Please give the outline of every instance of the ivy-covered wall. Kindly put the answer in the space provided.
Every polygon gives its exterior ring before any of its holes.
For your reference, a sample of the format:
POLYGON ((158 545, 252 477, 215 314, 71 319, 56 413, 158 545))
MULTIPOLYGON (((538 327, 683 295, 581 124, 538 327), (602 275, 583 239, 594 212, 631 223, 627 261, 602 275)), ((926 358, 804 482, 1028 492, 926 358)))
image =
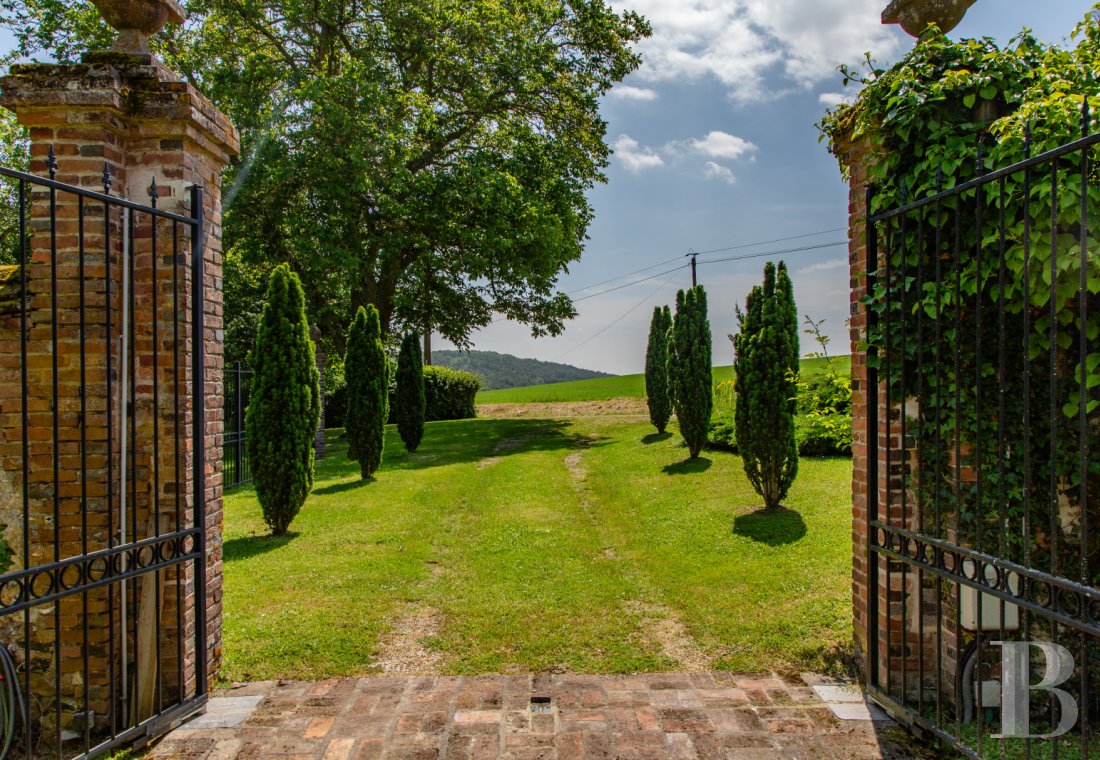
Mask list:
MULTIPOLYGON (((1100 580, 1100 335, 1100 153, 1090 146, 878 224, 877 285, 868 291, 865 217, 968 183, 980 175, 1056 149, 1100 128, 1092 117, 1100 107, 1100 22, 1090 13, 1066 47, 1046 45, 1023 33, 1002 49, 989 40, 954 42, 932 31, 894 68, 844 72, 861 90, 855 101, 828 114, 819 128, 850 182, 854 442, 854 597, 857 646, 867 653, 870 635, 891 624, 886 614, 906 616, 886 597, 889 592, 923 598, 925 589, 880 587, 882 619, 876 627, 869 618, 867 550, 870 435, 877 436, 880 515, 919 532, 1096 586, 1100 580), (868 431, 868 347, 876 348, 884 381, 879 390, 878 430, 868 431), (904 520, 897 513, 902 498, 909 500, 904 520)), ((882 665, 896 653, 881 639, 882 665)))

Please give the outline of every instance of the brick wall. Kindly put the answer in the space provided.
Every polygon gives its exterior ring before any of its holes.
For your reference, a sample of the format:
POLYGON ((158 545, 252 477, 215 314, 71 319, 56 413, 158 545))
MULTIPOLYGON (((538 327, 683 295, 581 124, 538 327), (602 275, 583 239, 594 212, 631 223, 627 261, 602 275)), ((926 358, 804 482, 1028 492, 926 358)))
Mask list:
MULTIPOLYGON (((52 203, 48 189, 35 188, 29 211, 32 234, 28 269, 27 412, 29 512, 24 546, 21 490, 23 486, 20 317, 17 309, 0 310, 0 424, 4 433, 0 443, 0 520, 11 526, 5 535, 17 550, 17 567, 31 566, 104 548, 120 539, 118 479, 121 459, 118 402, 122 283, 122 221, 115 207, 105 230, 103 204, 85 201, 82 212, 76 196, 59 191, 52 203), (55 376, 58 387, 56 413, 53 401, 55 376)), ((31 173, 46 176, 51 146, 57 158, 57 180, 102 192, 105 166, 110 176, 112 195, 148 204, 154 179, 160 208, 190 216, 190 184, 204 186, 205 420, 205 492, 199 501, 207 520, 207 603, 209 676, 215 676, 221 659, 221 434, 222 418, 221 171, 238 149, 238 136, 224 114, 152 58, 113 53, 88 55, 80 65, 16 65, 0 83, 0 102, 31 130, 31 173)), ((134 486, 128 493, 127 541, 189 527, 194 513, 191 357, 190 227, 136 213, 134 219, 131 459, 134 486)), ((107 711, 111 676, 121 679, 117 635, 111 652, 107 621, 122 603, 118 585, 66 598, 59 605, 36 608, 27 619, 10 615, 3 632, 8 641, 18 640, 28 621, 31 659, 35 693, 53 702, 55 678, 60 676, 62 705, 68 714, 80 708, 87 680, 91 710, 107 711), (90 664, 84 673, 84 649, 90 664)), ((161 637, 128 636, 126 647, 160 648, 161 698, 176 699, 181 678, 186 692, 194 689, 195 586, 189 564, 178 579, 173 568, 128 584, 131 598, 142 593, 146 608, 155 607, 161 637), (185 670, 175 667, 181 653, 185 670)))

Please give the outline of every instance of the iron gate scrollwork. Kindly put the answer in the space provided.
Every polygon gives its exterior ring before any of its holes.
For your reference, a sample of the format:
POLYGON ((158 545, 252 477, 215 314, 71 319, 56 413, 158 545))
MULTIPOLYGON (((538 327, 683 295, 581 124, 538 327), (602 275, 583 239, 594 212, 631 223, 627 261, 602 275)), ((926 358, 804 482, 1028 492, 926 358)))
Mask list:
MULTIPOLYGON (((877 210, 875 189, 868 189, 868 481, 869 689, 894 715, 933 734, 969 757, 1100 757, 1100 550, 1095 523, 1100 513, 1100 214, 1095 207, 1100 185, 1096 152, 1100 136, 1089 132, 1090 119, 1086 105, 1081 139, 1032 157, 1030 132, 1025 138, 1025 161, 988 172, 980 152, 970 180, 914 200, 905 197, 906 178, 892 178, 901 191, 901 206, 877 210), (1023 737, 1001 719, 1006 693, 1002 642, 1051 642, 1070 651, 1074 674, 1059 685, 1080 708, 1071 731, 1055 737, 1064 705, 1046 688, 1023 691, 1031 728, 1023 737)), ((1029 673, 1033 685, 1043 672, 1043 658, 1037 653, 1029 673)))
POLYGON ((158 188, 152 184, 149 205, 112 196, 112 176, 105 166, 102 192, 58 182, 51 148, 48 178, 0 167, 19 233, 0 254, 8 262, 0 267, 0 373, 0 533, 10 556, 0 582, 0 639, 17 679, 13 752, 26 756, 86 757, 155 734, 203 706, 206 700, 204 366, 202 188, 191 188, 189 216, 158 208, 158 188))

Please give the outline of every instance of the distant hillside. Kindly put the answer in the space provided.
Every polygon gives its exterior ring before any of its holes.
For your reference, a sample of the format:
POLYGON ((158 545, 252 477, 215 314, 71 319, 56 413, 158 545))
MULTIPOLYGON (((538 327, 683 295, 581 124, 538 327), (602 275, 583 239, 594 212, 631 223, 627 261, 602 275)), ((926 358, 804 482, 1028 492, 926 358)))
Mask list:
POLYGON ((569 365, 522 358, 490 351, 432 351, 432 364, 470 372, 481 377, 484 390, 503 389, 611 377, 606 373, 582 369, 569 365))
MULTIPOLYGON (((558 384, 487 391, 483 390, 477 397, 478 404, 511 403, 553 403, 583 401, 603 401, 615 398, 645 396, 645 380, 643 374, 634 374, 558 384)), ((807 377, 822 374, 828 369, 824 359, 802 358, 801 365, 803 376, 807 377)), ((732 366, 713 367, 712 377, 715 384, 733 380, 732 366)), ((850 371, 850 356, 833 357, 835 371, 846 374, 850 371)))

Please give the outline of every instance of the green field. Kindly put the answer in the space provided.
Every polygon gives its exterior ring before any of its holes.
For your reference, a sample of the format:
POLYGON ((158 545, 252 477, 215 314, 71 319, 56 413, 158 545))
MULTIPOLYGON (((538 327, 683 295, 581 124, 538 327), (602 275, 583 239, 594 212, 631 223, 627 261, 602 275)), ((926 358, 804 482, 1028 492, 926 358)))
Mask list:
MULTIPOLYGON (((588 380, 480 392, 477 397, 477 404, 512 403, 555 403, 581 401, 599 401, 624 397, 645 397, 644 375, 636 374, 588 380)), ((809 375, 824 373, 827 365, 824 359, 802 359, 802 371, 809 375)), ((733 379, 732 366, 714 367, 713 378, 716 384, 733 379)), ((846 373, 850 372, 850 356, 840 356, 832 359, 837 372, 846 373)))
POLYGON ((408 455, 391 427, 382 468, 375 482, 361 482, 338 431, 331 431, 329 454, 318 466, 314 490, 286 537, 269 538, 252 488, 236 488, 225 497, 224 679, 316 678, 380 672, 396 637, 410 636, 435 673, 664 671, 684 667, 682 652, 693 652, 709 667, 738 671, 838 670, 850 637, 850 460, 804 460, 785 511, 764 515, 735 455, 712 451, 692 463, 675 434, 657 435, 639 418, 575 419, 470 420, 429 424, 421 449, 408 455), (673 649, 654 632, 673 633, 673 649))

